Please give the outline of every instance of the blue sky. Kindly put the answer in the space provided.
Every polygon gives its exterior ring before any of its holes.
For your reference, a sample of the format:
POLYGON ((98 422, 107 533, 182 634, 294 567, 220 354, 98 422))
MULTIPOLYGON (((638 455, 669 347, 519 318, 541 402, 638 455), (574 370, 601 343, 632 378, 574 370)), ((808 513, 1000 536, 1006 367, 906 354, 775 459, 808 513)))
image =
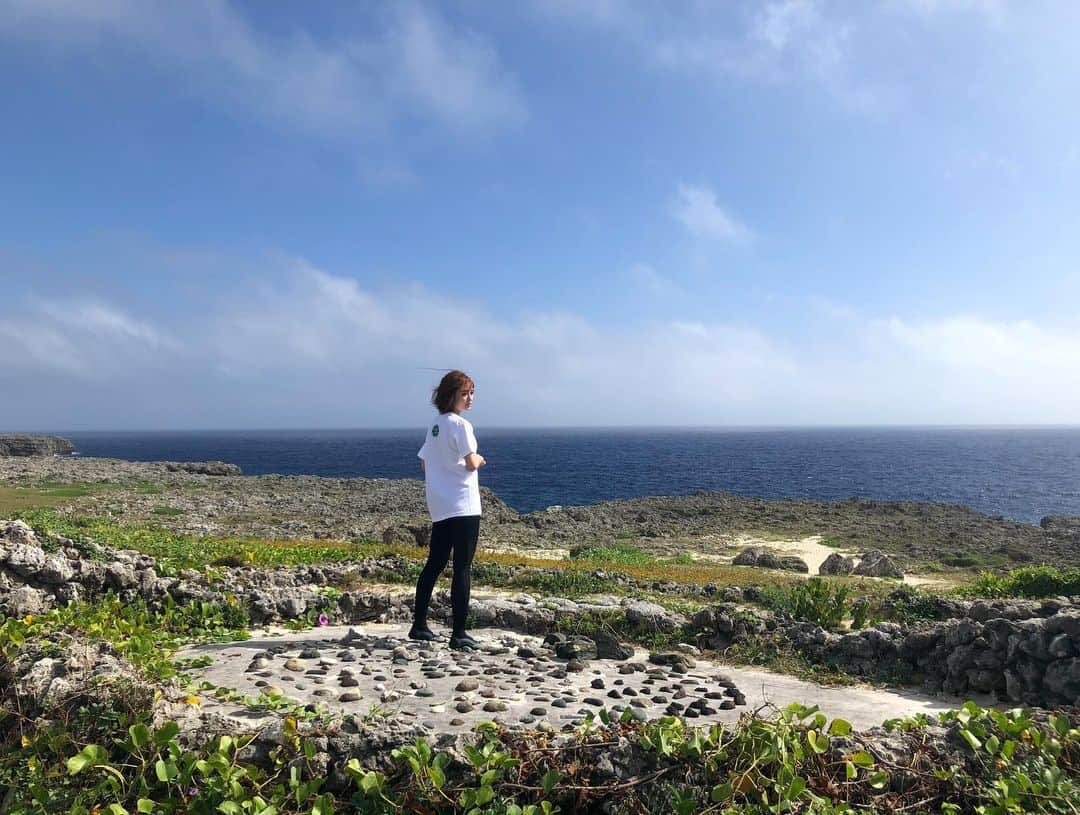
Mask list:
POLYGON ((692 2, 557 0, 284 4, 206 0, 0 0, 0 378, 5 383, 0 430, 406 426, 425 422, 436 368, 462 367, 477 379, 477 425, 767 425, 1075 423, 1080 415, 1080 69, 1071 38, 1080 18, 1076 3, 975 0, 692 2))

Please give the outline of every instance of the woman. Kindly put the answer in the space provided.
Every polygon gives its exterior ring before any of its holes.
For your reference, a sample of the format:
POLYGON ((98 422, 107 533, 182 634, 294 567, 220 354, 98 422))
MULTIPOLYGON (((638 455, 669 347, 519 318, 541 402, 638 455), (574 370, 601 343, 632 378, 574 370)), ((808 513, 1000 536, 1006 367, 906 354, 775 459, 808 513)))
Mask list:
POLYGON ((409 637, 416 640, 434 640, 438 638, 428 626, 427 616, 430 599, 436 581, 453 553, 453 572, 451 598, 453 624, 450 648, 475 650, 479 643, 465 631, 471 588, 471 567, 478 540, 481 510, 477 470, 487 462, 478 452, 472 425, 461 415, 473 407, 474 381, 462 371, 454 370, 445 375, 433 392, 432 402, 440 414, 427 433, 424 444, 418 453, 425 476, 426 499, 433 524, 427 562, 418 579, 416 590, 414 618, 409 637))

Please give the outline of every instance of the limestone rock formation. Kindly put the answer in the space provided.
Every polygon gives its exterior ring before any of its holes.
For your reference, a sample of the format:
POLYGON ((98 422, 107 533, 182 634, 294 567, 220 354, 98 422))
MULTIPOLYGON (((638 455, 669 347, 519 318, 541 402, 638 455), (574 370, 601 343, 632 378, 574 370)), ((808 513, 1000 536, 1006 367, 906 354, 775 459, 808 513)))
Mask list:
POLYGON ((734 558, 733 565, 755 566, 759 568, 775 569, 805 573, 809 573, 809 567, 801 558, 793 556, 778 556, 761 547, 752 546, 745 549, 734 558))
POLYGON ((75 449, 73 443, 63 437, 39 435, 13 434, 0 434, 0 456, 47 456, 72 453, 75 449))
POLYGON ((819 568, 819 574, 824 575, 840 575, 845 576, 851 574, 855 567, 855 563, 853 559, 834 552, 828 556, 819 568))
POLYGON ((858 565, 853 569, 853 574, 862 576, 883 577, 902 579, 904 575, 902 570, 886 555, 879 550, 870 550, 863 555, 858 565))
POLYGON ((383 544, 389 546, 396 545, 428 547, 430 545, 431 529, 431 524, 394 524, 386 528, 381 535, 383 544))
POLYGON ((170 472, 183 472, 200 475, 221 476, 242 476, 242 470, 238 465, 215 460, 202 462, 166 462, 166 470, 170 472))

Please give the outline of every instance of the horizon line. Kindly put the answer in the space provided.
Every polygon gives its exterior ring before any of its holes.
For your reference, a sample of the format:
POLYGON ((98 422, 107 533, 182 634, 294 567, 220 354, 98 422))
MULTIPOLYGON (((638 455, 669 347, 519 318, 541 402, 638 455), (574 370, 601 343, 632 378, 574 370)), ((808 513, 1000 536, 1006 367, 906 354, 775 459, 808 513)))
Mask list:
MULTIPOLYGON (((764 424, 758 425, 742 424, 718 425, 688 424, 684 425, 642 424, 608 425, 482 425, 482 431, 631 431, 635 430, 690 431, 758 431, 781 430, 861 430, 942 429, 999 430, 1080 429, 1080 423, 1067 424, 1063 423, 896 423, 892 424, 764 424)), ((54 435, 89 433, 204 433, 329 432, 414 432, 416 427, 411 426, 309 426, 243 427, 125 428, 79 428, 59 430, 0 431, 4 435, 54 435)))

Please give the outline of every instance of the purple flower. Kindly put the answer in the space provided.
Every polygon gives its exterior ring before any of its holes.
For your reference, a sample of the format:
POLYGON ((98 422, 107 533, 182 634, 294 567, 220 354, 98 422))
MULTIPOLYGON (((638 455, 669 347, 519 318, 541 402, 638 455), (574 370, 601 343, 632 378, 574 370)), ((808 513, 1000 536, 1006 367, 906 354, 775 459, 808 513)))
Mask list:
POLYGON ((329 624, 329 619, 326 614, 322 613, 318 615, 317 624, 319 626, 325 626, 329 624))
POLYGON ((198 795, 199 789, 195 786, 191 786, 187 791, 187 798, 193 798, 198 795))

